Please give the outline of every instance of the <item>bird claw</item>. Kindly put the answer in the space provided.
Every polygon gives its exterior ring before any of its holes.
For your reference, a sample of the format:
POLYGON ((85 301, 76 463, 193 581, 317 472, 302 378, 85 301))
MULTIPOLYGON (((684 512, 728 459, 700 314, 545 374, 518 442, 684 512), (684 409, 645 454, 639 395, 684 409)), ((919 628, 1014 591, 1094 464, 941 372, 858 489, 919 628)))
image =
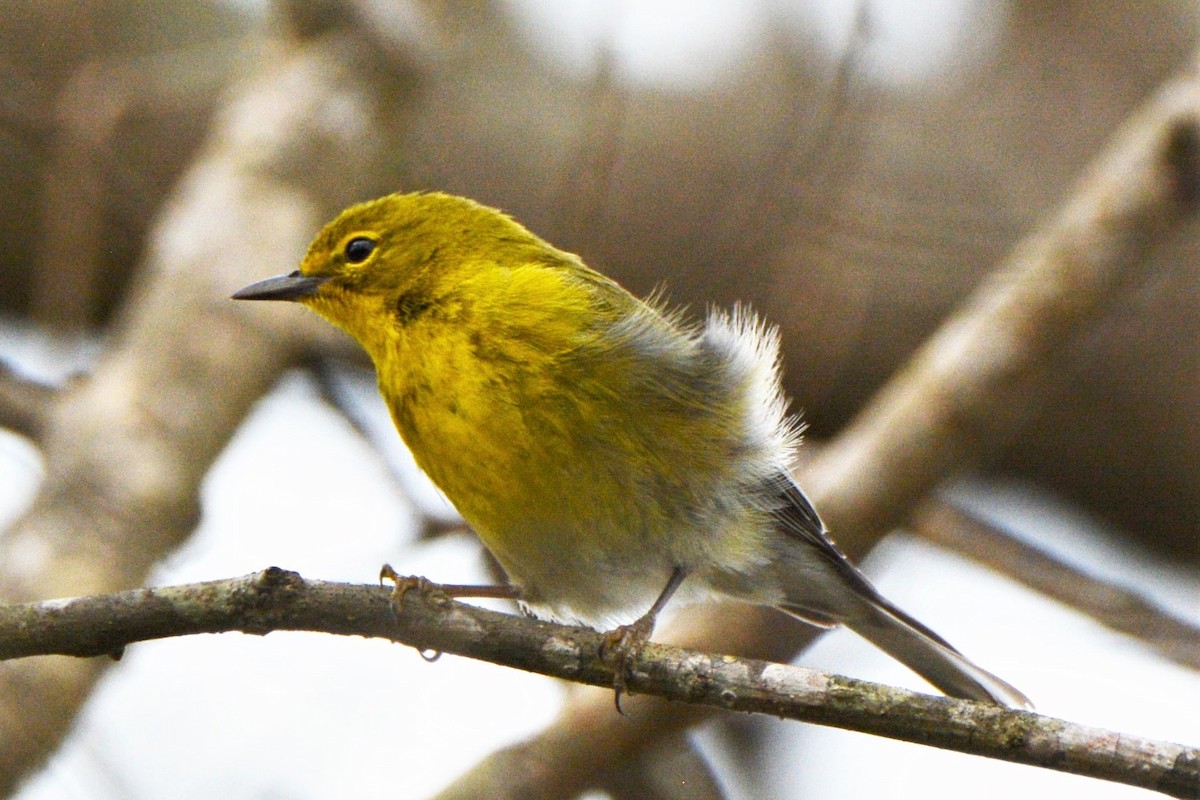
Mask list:
POLYGON ((654 619, 650 616, 643 616, 631 624, 619 626, 603 634, 600 649, 600 657, 613 667, 613 679, 614 701, 618 713, 626 715, 621 706, 621 696, 628 693, 628 680, 632 665, 645 645, 649 642, 654 626, 654 619))
MULTIPOLYGON (((390 603, 393 614, 399 619, 399 609, 409 591, 415 590, 424 598, 441 591, 441 586, 422 576, 400 576, 390 564, 385 563, 380 570, 379 578, 381 586, 386 581, 393 582, 393 590, 390 603)), ((441 658, 441 651, 417 647, 418 654, 426 661, 431 663, 441 658)))
POLYGON ((423 576, 400 576, 390 564, 385 563, 380 570, 379 577, 380 585, 389 580, 393 585, 392 605, 399 605, 409 591, 416 590, 425 597, 438 590, 439 586, 423 576))

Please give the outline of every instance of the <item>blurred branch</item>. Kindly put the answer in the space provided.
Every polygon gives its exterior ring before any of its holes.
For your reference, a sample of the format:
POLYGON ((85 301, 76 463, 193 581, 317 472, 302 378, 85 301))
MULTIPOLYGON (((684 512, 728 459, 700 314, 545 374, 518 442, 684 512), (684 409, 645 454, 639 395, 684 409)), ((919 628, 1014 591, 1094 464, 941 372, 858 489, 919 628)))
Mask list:
MULTIPOLYGON (((392 603, 390 589, 304 580, 295 573, 273 568, 240 578, 0 607, 0 659, 46 654, 89 656, 118 653, 134 642, 173 636, 234 631, 262 635, 277 630, 299 630, 385 638, 426 651, 452 653, 594 686, 611 687, 615 678, 611 662, 600 655, 603 634, 588 628, 559 625, 486 610, 456 602, 436 592, 407 591, 398 609, 392 603)), ((791 666, 650 644, 630 658, 628 688, 677 702, 806 721, 1147 788, 1180 798, 1200 798, 1200 749, 1088 727, 1027 712, 918 693, 791 666)), ((517 792, 523 772, 508 775, 517 792)))
MULTIPOLYGON (((141 584, 152 565, 185 540, 197 522, 199 483, 251 407, 301 352, 333 337, 314 322, 284 313, 252 313, 227 300, 230 292, 252 280, 292 269, 324 217, 375 189, 382 173, 396 177, 394 158, 413 79, 407 65, 368 45, 360 30, 344 30, 321 39, 266 51, 261 70, 241 83, 220 112, 206 150, 184 178, 151 235, 137 288, 118 318, 108 346, 91 373, 49 407, 42 425, 46 476, 30 509, 0 539, 0 595, 11 603, 39 597, 102 593, 141 584)), ((22 776, 55 750, 105 664, 98 660, 44 660, 6 663, 0 667, 0 795, 10 793, 22 776)))
POLYGON ((602 778, 597 786, 614 800, 725 800, 726 796, 708 764, 687 736, 682 735, 662 740, 653 748, 636 756, 621 764, 609 775, 602 778))
POLYGON ((944 501, 930 500, 918 507, 912 518, 912 531, 924 539, 968 557, 1030 588, 1086 614, 1110 628, 1145 642, 1176 663, 1200 671, 1200 628, 1169 613, 1137 593, 1084 573, 1077 568, 1017 539, 992 525, 944 501))
POLYGON ((759 175, 749 183, 750 191, 746 197, 732 196, 721 239, 742 242, 746 260, 768 259, 780 247, 786 234, 784 226, 767 224, 771 220, 795 222, 843 202, 840 177, 852 171, 851 163, 861 156, 862 143, 854 133, 863 131, 866 117, 863 106, 870 103, 873 95, 859 86, 864 58, 872 36, 871 3, 857 0, 851 29, 826 85, 814 103, 803 87, 810 78, 810 65, 788 47, 780 47, 792 104, 771 135, 771 143, 759 175))
POLYGON ((605 204, 612 193, 614 173, 619 156, 623 127, 627 124, 628 102, 625 91, 616 78, 616 56, 610 46, 600 49, 599 60, 587 90, 589 98, 584 105, 586 116, 581 125, 579 142, 564 174, 556 205, 557 211, 554 227, 566 241, 581 241, 590 226, 594 226, 597 218, 605 213, 605 204))
MULTIPOLYGON (((1195 217, 1200 176, 1200 77, 1193 62, 1127 121, 1060 209, 1015 248, 1007 260, 887 383, 849 427, 807 465, 802 483, 852 559, 861 557, 874 541, 904 519, 932 488, 966 463, 988 460, 1039 409, 1045 370, 1065 343, 1085 329, 1125 287, 1156 246, 1195 217)), ((606 713, 611 699, 589 691, 574 694, 556 723, 529 742, 495 754, 461 777, 441 798, 570 798, 596 782, 595 776, 625 758, 706 718, 697 707, 650 702, 629 720, 606 713), (511 776, 525 775, 520 791, 512 793, 511 776)), ((742 653, 766 653, 771 660, 786 661, 816 635, 811 630, 782 633, 757 611, 742 608, 708 616, 687 630, 673 632, 691 644, 742 653)))
POLYGON ((957 310, 810 466, 805 485, 835 532, 880 531, 900 523, 914 503, 954 469, 995 452, 1038 408, 1043 371, 1057 353, 1128 287, 1150 250, 1195 214, 1200 174, 1200 78, 1191 70, 1166 86, 1117 133, 1107 152, 1096 160, 1064 206, 1038 230, 1021 242, 1002 266, 957 310))
MULTIPOLYGON (((47 480, 35 506, 0 545, 0 586, 12 598, 99 592, 139 583, 147 567, 190 531, 199 478, 247 408, 312 335, 294 315, 242 314, 223 301, 228 291, 256 277, 287 270, 322 217, 370 191, 403 185, 415 152, 396 143, 406 123, 405 82, 397 80, 399 59, 376 59, 379 40, 369 16, 345 18, 342 2, 325 2, 318 24, 297 26, 304 35, 329 35, 267 63, 256 78, 240 86, 222 112, 210 150, 191 172, 155 234, 140 291, 119 321, 119 333, 91 379, 54 406, 46 426, 47 480), (372 118, 381 109, 391 110, 390 120, 372 118)), ((1023 373, 1095 310, 1095 294, 1081 291, 1079 304, 1030 350, 1016 346, 1013 361, 982 359, 969 347, 934 360, 968 374, 977 368, 1000 380, 990 406, 986 381, 956 404, 953 393, 942 392, 913 408, 888 397, 903 413, 867 432, 883 449, 853 448, 842 471, 833 456, 817 465, 817 502, 836 525, 845 548, 857 556, 950 468, 991 451, 993 442, 954 430, 955 418, 1001 433, 1020 420, 1023 373), (920 458, 877 458, 891 439, 897 451, 919 450, 920 458), (849 500, 862 489, 865 507, 849 500), (1013 407, 1011 418, 993 412, 1013 407)), ((1057 244, 1056 257, 1081 269, 1121 270, 1191 209, 1187 135, 1160 162, 1163 118, 1151 116, 1151 142, 1118 153, 1136 155, 1137 166, 1085 189, 1089 200, 1071 206, 1060 229, 1027 249, 1057 244), (1111 251, 1085 235, 1074 249, 1069 240, 1088 231, 1088 218, 1108 215, 1134 223, 1112 232, 1111 251)), ((628 704, 644 711, 631 720, 614 716, 610 692, 579 692, 559 723, 530 747, 546 747, 537 769, 494 773, 502 787, 473 796, 502 797, 512 776, 545 781, 538 796, 570 795, 617 762, 702 718, 697 706, 628 704)), ((99 672, 99 663, 45 660, 7 664, 0 671, 0 790, 11 786, 34 762, 52 750, 99 672)), ((695 630, 695 638, 722 642, 722 649, 765 651, 785 659, 810 633, 789 640, 756 624, 760 611, 745 609, 695 630)), ((444 126, 427 110, 424 145, 446 161, 442 144, 478 122, 454 103, 440 103, 444 126)), ((462 168, 476 174, 541 180, 526 161, 514 172, 485 168, 468 159, 462 168)), ((482 51, 480 75, 497 73, 497 51, 482 51)), ((1020 327, 976 333, 973 343, 988 343, 990 333, 1021 335, 1020 327)), ((511 104, 525 121, 533 115, 525 101, 511 104)), ((489 92, 476 108, 505 105, 489 92)), ((429 4, 458 15, 463 4, 429 4)), ((460 18, 462 28, 478 28, 471 17, 460 18)), ((468 84, 448 75, 442 85, 468 84)), ((1032 270, 1026 283, 1046 277, 1032 270)), ((1015 343, 1001 335, 1001 351, 1015 343)))
POLYGON ((206 41, 196 46, 133 58, 96 60, 80 66, 54 102, 54 131, 50 139, 49 158, 41 179, 40 196, 43 246, 38 249, 32 300, 32 315, 38 322, 60 328, 79 328, 95 321, 104 277, 105 223, 117 212, 119 203, 134 203, 138 213, 148 209, 147 201, 162 193, 155 184, 168 183, 161 173, 173 165, 180 170, 190 153, 177 151, 189 142, 181 136, 159 144, 155 158, 132 162, 125 124, 138 112, 204 119, 211 113, 215 99, 230 80, 233 64, 246 60, 250 47, 240 39, 206 41))
POLYGON ((7 364, 0 362, 0 427, 13 430, 35 440, 41 437, 52 405, 58 392, 57 388, 26 378, 14 370, 7 364))

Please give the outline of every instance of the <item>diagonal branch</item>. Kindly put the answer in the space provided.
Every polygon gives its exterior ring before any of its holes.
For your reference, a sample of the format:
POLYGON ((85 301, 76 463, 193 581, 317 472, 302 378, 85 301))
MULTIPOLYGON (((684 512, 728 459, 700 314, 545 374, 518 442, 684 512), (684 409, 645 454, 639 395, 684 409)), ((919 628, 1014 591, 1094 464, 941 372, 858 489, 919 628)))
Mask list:
MULTIPOLYGON (((124 305, 91 374, 54 395, 53 402, 25 424, 37 431, 46 465, 45 478, 29 509, 0 536, 0 598, 11 601, 70 594, 101 593, 142 584, 151 565, 188 538, 199 515, 198 485, 253 404, 303 351, 332 339, 331 334, 288 315, 250 314, 228 301, 229 291, 259 276, 290 269, 321 220, 374 186, 390 161, 411 74, 366 45, 361 30, 348 29, 314 41, 293 42, 264 56, 263 68, 240 83, 217 122, 202 157, 189 170, 151 234, 136 291, 124 305), (349 97, 361 113, 355 126, 330 121, 329 115, 344 112, 349 97), (313 164, 334 164, 338 167, 316 171, 313 164)), ((0 794, 7 795, 20 778, 53 751, 103 669, 104 661, 42 661, 0 665, 0 794)))
POLYGON ((1018 245, 1006 260, 873 397, 867 407, 810 465, 805 486, 817 507, 842 537, 889 528, 901 523, 915 504, 955 469, 990 457, 1035 415, 1044 396, 1044 375, 1064 346, 1077 337, 1133 284, 1152 249, 1196 217, 1200 192, 1200 64, 1194 64, 1130 118, 1087 172, 1064 207, 1018 245))
MULTIPOLYGON (((234 631, 263 635, 276 630, 299 630, 386 638, 424 650, 452 653, 585 684, 609 688, 615 679, 611 661, 600 656, 602 634, 587 628, 559 625, 476 608, 432 592, 408 591, 398 609, 392 605, 390 591, 380 587, 303 580, 297 573, 271 568, 241 578, 0 607, 0 658, 9 659, 41 654, 91 656, 117 653, 133 642, 180 635, 234 631)), ((677 702, 750 713, 760 713, 865 732, 911 742, 1134 785, 1182 798, 1200 798, 1200 749, 1080 725, 1024 711, 928 695, 776 663, 719 655, 650 643, 630 660, 628 689, 677 702)))
POLYGON ((1176 663, 1195 670, 1200 669, 1200 628, 1160 607, 1141 594, 1085 572, 1009 535, 983 520, 943 501, 929 500, 919 506, 913 516, 913 531, 926 540, 972 559, 1032 589, 1084 613, 1113 630, 1139 639, 1176 663))
MULTIPOLYGON (((846 430, 806 466, 803 485, 851 558, 859 558, 876 538, 906 519, 913 508, 940 482, 964 466, 989 460, 1038 410, 1047 369, 1065 344, 1081 333, 1131 284, 1153 249, 1195 220, 1200 183, 1200 66, 1193 61, 1132 116, 1090 168, 1065 204, 1013 250, 1008 259, 885 385, 846 430)), ((595 783, 595 776, 634 752, 705 719, 696 706, 657 705, 652 713, 617 723, 604 714, 601 699, 581 693, 573 697, 557 721, 534 740, 492 755, 438 796, 442 800, 486 796, 492 798, 566 798, 595 783), (522 774, 522 786, 512 786, 513 774, 522 774)), ((762 625, 752 609, 734 609, 728 614, 714 614, 685 633, 690 643, 718 642, 736 652, 766 652, 783 661, 813 637, 809 631, 789 639, 762 625)))

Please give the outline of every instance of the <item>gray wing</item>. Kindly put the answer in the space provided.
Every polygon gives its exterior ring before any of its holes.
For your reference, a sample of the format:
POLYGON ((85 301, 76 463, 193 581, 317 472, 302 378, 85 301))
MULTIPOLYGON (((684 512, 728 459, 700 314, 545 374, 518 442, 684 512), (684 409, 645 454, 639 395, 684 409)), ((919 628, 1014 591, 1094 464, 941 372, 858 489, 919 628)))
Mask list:
MULTIPOLYGON (((775 503, 772 511, 781 531, 809 546, 834 568, 850 589, 877 606, 881 607, 930 638, 953 651, 958 651, 936 633, 886 599, 854 565, 832 539, 819 515, 802 490, 788 474, 782 472, 770 483, 775 503)), ((837 622, 823 612, 791 604, 783 604, 781 608, 816 624, 827 626, 837 622)))
POLYGON ((840 569, 844 564, 857 574, 845 555, 829 536, 826 528, 818 513, 796 482, 788 474, 780 472, 771 482, 769 490, 772 502, 772 512, 783 532, 812 546, 825 558, 840 569))

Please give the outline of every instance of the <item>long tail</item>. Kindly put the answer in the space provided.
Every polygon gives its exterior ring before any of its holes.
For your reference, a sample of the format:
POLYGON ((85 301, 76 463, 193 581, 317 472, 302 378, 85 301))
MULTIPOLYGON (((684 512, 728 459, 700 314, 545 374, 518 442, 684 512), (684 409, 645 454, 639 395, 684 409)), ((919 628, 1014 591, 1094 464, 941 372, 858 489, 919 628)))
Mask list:
POLYGON ((773 510, 785 543, 773 565, 786 599, 779 608, 811 623, 826 627, 842 623, 910 668, 949 696, 1032 710, 1031 700, 1013 686, 970 661, 940 636, 883 597, 830 539, 822 520, 791 477, 782 474, 767 488, 778 504, 773 510))
MULTIPOLYGON (((1021 709, 1033 709, 1033 704, 1024 694, 1007 682, 972 662, 934 632, 880 595, 871 587, 871 596, 858 595, 862 602, 857 613, 841 616, 837 620, 911 669, 948 696, 993 703, 1021 709)), ((782 609, 803 619, 812 621, 814 614, 785 604, 782 609)))

